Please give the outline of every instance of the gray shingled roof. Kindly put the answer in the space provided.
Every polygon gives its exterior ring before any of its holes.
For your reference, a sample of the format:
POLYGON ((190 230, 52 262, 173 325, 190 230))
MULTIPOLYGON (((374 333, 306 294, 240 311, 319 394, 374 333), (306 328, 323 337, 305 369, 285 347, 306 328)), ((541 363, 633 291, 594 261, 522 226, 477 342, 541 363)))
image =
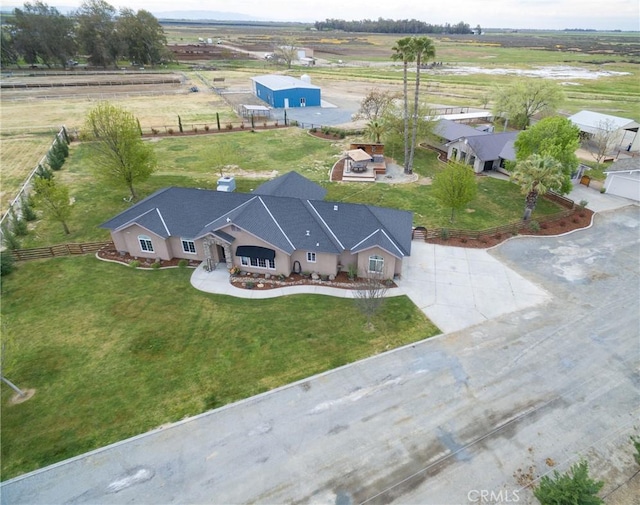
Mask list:
POLYGON ((467 137, 484 135, 488 135, 490 133, 478 130, 468 125, 459 123, 445 119, 441 119, 437 121, 434 129, 434 133, 447 141, 452 141, 460 138, 467 137))
MULTIPOLYGON (((357 247, 360 251, 377 245, 397 257, 411 254, 412 213, 393 209, 357 204, 330 202, 297 197, 219 192, 215 191, 172 187, 157 192, 104 223, 101 227, 116 231, 138 223, 161 237, 176 236, 187 238, 200 238, 209 233, 219 234, 220 230, 231 223, 289 254, 296 250, 337 253, 357 247)), ((292 188, 312 188, 298 179, 303 176, 286 176, 290 182, 283 186, 292 188)), ((274 183, 273 188, 281 187, 274 183)))
POLYGON ((291 171, 281 176, 266 182, 261 185, 252 192, 255 194, 294 197, 304 199, 323 200, 328 190, 293 171, 291 171))
POLYGON ((469 144, 475 153, 478 159, 482 161, 487 161, 496 160, 502 157, 509 160, 515 159, 515 151, 513 151, 513 144, 519 133, 520 132, 503 132, 480 136, 475 136, 467 138, 469 144), (513 157, 509 157, 501 156, 501 153, 508 154, 513 154, 513 157))
POLYGON ((640 158, 624 158, 616 161, 609 166, 604 172, 607 173, 611 172, 634 171, 640 171, 640 158))

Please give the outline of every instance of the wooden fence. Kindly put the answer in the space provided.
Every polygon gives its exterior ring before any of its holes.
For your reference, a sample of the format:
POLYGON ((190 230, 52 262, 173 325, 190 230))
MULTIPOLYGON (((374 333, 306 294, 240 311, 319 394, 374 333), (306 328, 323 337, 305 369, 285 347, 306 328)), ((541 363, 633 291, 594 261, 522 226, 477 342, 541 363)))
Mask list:
POLYGON ((91 253, 95 253, 103 247, 114 245, 110 240, 106 242, 76 243, 62 244, 38 248, 13 250, 11 253, 16 261, 22 261, 72 255, 79 255, 91 253))

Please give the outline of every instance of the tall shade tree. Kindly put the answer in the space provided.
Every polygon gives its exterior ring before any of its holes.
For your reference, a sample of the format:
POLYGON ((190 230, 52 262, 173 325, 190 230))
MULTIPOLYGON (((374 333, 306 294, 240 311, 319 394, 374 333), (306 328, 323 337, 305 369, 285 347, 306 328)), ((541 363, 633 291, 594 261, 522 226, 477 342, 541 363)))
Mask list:
POLYGON ((74 24, 72 19, 63 15, 54 7, 50 7, 44 3, 38 1, 32 4, 27 2, 22 9, 16 8, 14 12, 14 20, 13 27, 15 48, 28 64, 43 63, 49 67, 56 62, 65 68, 69 59, 75 55, 76 49, 74 34, 74 24))
POLYGON ((71 215, 72 209, 70 201, 68 188, 61 184, 57 183, 55 179, 45 179, 37 177, 33 180, 34 193, 35 191, 34 201, 36 208, 42 209, 44 214, 45 219, 60 223, 63 227, 65 235, 71 234, 67 223, 71 215))
POLYGON ((579 136, 579 128, 568 119, 558 116, 543 119, 518 135, 514 143, 516 155, 516 163, 524 161, 533 154, 547 155, 558 161, 562 167, 563 179, 562 185, 557 189, 561 194, 565 194, 572 190, 571 175, 577 170, 579 163, 576 152, 580 145, 579 136))
POLYGON ((147 180, 154 171, 157 165, 155 154, 151 146, 145 143, 141 138, 137 120, 132 113, 107 102, 102 102, 88 113, 82 133, 82 138, 91 141, 90 145, 96 155, 91 159, 95 164, 96 173, 105 182, 114 186, 123 186, 129 189, 132 199, 138 198, 133 185, 147 180))
POLYGON ((408 166, 409 160, 409 120, 408 97, 408 70, 409 64, 415 60, 414 49, 411 41, 411 37, 405 37, 398 40, 392 48, 393 53, 392 58, 395 61, 401 61, 403 65, 403 114, 404 130, 403 134, 404 142, 404 172, 409 173, 410 167, 408 166))
POLYGON ((17 64, 19 59, 19 55, 16 46, 14 37, 11 33, 11 28, 3 24, 0 28, 0 66, 3 68, 17 64))
POLYGON ((136 13, 132 10, 128 8, 122 8, 116 23, 116 28, 123 45, 124 52, 131 62, 134 62, 139 65, 154 65, 160 63, 165 57, 166 36, 162 27, 156 18, 149 12, 145 10, 140 10, 136 13))
POLYGON ((535 78, 529 79, 517 79, 512 84, 498 89, 494 95, 494 105, 493 109, 495 117, 505 117, 515 128, 524 129, 529 125, 532 117, 536 114, 551 115, 555 112, 564 99, 564 93, 558 84, 550 80, 535 78))
POLYGON ((516 164, 516 167, 511 176, 512 181, 518 184, 521 188, 522 193, 526 195, 525 200, 525 208, 523 220, 528 220, 536 206, 539 196, 543 195, 552 189, 555 190, 559 189, 563 182, 564 178, 561 164, 549 155, 541 156, 537 154, 533 154, 524 160, 516 164))
POLYGON ((466 165, 454 162, 449 164, 445 169, 434 177, 432 188, 433 194, 438 201, 445 207, 451 209, 450 221, 453 222, 455 217, 455 211, 464 209, 476 196, 477 192, 477 184, 473 170, 466 165))
POLYGON ((412 38, 411 43, 416 64, 416 72, 412 121, 411 143, 409 150, 409 159, 407 173, 413 173, 413 163, 417 140, 419 116, 419 107, 420 103, 419 96, 420 84, 421 66, 430 58, 435 58, 435 47, 432 40, 427 37, 412 38))
POLYGON ((115 19, 116 11, 114 7, 103 0, 86 0, 76 13, 77 25, 77 38, 92 65, 106 67, 115 64, 122 51, 122 42, 116 30, 116 23, 115 19))

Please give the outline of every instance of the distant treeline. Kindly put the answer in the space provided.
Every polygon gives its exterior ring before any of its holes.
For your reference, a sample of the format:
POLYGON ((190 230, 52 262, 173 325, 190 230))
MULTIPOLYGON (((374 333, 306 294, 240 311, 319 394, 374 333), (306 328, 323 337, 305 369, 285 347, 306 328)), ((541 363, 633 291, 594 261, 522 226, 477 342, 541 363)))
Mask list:
MULTIPOLYGON (((469 24, 462 22, 452 25, 448 23, 441 25, 435 25, 414 19, 408 20, 397 20, 380 18, 377 20, 372 20, 366 19, 358 21, 349 21, 337 19, 327 19, 324 21, 315 22, 315 28, 320 31, 331 30, 341 30, 349 32, 382 33, 417 34, 470 34, 474 33, 469 24)), ((475 28, 479 31, 480 27, 475 28)))

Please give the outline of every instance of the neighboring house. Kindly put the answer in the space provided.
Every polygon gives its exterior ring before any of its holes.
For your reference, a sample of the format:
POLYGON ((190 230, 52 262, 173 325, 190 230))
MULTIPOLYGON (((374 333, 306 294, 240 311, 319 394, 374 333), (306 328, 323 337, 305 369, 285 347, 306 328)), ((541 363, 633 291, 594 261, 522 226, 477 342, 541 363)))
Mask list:
POLYGON ((256 96, 274 108, 287 108, 302 107, 321 106, 321 88, 310 83, 309 77, 305 75, 300 80, 293 77, 281 75, 263 75, 265 76, 252 77, 253 85, 253 91, 256 96))
POLYGON ((597 136, 599 132, 611 132, 611 139, 610 144, 612 149, 616 149, 632 151, 640 151, 640 136, 637 134, 640 126, 635 120, 583 110, 573 115, 568 118, 574 125, 578 126, 583 136, 588 138, 597 136))
POLYGON ((388 279, 400 274, 404 257, 411 255, 412 213, 398 210, 366 205, 323 201, 326 190, 293 171, 276 179, 266 182, 251 193, 231 193, 189 188, 170 187, 160 190, 100 226, 110 231, 117 250, 135 257, 165 259, 180 258, 205 261, 210 269, 223 262, 227 268, 238 265, 243 271, 288 275, 292 272, 310 271, 325 275, 335 274, 353 264, 361 275, 376 274, 388 279))
POLYGON ((605 170, 606 178, 604 184, 604 188, 607 194, 611 194, 631 199, 636 201, 640 201, 640 158, 628 158, 626 159, 621 159, 615 162, 605 170))
POLYGON ((516 159, 515 155, 514 144, 519 132, 508 132, 483 134, 483 132, 478 132, 471 135, 466 135, 455 140, 446 143, 447 153, 447 159, 456 161, 467 164, 472 166, 475 173, 480 173, 486 170, 495 170, 504 173, 508 173, 505 167, 505 161, 513 161, 516 159))
POLYGON ((480 135, 488 135, 490 132, 464 124, 447 119, 438 119, 434 127, 433 132, 436 142, 433 146, 442 151, 447 151, 447 143, 455 141, 462 138, 480 135))

